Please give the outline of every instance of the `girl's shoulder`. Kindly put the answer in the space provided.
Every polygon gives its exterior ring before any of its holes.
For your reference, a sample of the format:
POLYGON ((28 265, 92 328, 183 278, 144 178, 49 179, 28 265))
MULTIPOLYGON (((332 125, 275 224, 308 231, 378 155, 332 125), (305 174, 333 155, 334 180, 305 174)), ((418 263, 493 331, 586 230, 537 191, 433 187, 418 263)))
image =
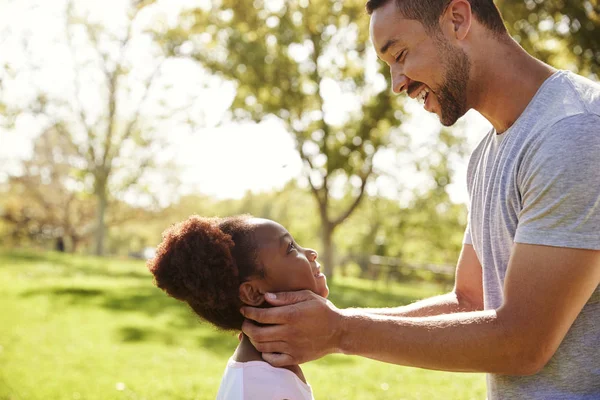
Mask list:
POLYGON ((313 399, 311 386, 306 383, 302 382, 294 372, 284 368, 276 368, 263 361, 256 361, 240 362, 229 359, 221 386, 235 386, 243 388, 244 398, 259 399, 278 398, 288 398, 291 400, 309 400, 313 399), (237 384, 233 384, 232 380, 235 380, 237 384))

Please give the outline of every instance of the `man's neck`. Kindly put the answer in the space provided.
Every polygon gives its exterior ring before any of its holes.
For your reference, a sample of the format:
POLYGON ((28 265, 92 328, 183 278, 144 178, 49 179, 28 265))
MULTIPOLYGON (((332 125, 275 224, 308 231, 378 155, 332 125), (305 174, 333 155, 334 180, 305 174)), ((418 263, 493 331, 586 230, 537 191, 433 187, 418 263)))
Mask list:
POLYGON ((475 61, 469 90, 471 107, 480 112, 494 127, 498 133, 502 133, 512 126, 523 112, 545 80, 553 74, 556 70, 529 55, 515 42, 511 40, 506 42, 494 42, 484 54, 479 54, 475 61))

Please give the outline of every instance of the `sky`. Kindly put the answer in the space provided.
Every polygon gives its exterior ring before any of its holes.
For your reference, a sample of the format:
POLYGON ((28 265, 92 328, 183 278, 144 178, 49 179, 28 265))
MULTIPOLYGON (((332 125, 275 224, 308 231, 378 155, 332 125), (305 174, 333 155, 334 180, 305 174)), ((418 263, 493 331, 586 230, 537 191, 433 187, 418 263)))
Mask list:
MULTIPOLYGON (((282 188, 290 179, 299 179, 302 184, 302 162, 294 147, 293 138, 274 117, 259 124, 252 123, 238 124, 232 123, 218 124, 234 93, 232 87, 209 79, 193 65, 180 62, 164 65, 163 72, 164 80, 174 89, 165 99, 176 102, 183 98, 195 97, 195 106, 207 116, 197 129, 190 130, 168 121, 162 125, 167 144, 163 153, 178 164, 177 176, 181 182, 179 194, 199 192, 219 198, 239 198, 249 191, 259 192, 282 188)), ((10 26, 12 39, 0 38, 0 65, 9 62, 17 68, 28 60, 21 41, 14 39, 24 36, 30 37, 31 55, 44 65, 44 74, 36 76, 35 83, 56 94, 66 90, 73 75, 69 74, 69 54, 67 49, 53 45, 52 38, 60 37, 64 24, 60 13, 66 3, 62 0, 31 1, 13 0, 0 5, 0 33, 10 26)), ((39 129, 36 121, 29 118, 19 118, 14 129, 0 132, 0 180, 10 171, 16 171, 18 160, 30 157, 33 141, 39 129)), ((398 181, 405 187, 414 188, 424 185, 425 179, 406 162, 400 162, 396 154, 392 151, 379 153, 374 165, 390 175, 373 181, 367 188, 369 192, 398 198, 398 181)), ((409 133, 416 154, 433 141, 440 127, 437 117, 428 113, 415 100, 408 100, 406 106, 411 115, 410 120, 404 123, 402 129, 409 133)), ((178 7, 203 3, 191 0, 161 1, 153 12, 141 18, 140 26, 145 23, 171 25, 176 24, 178 7)), ((473 148, 490 128, 489 123, 475 111, 470 111, 458 125, 467 137, 469 149, 473 148)), ((113 17, 124 2, 115 0, 99 2, 79 0, 76 5, 89 7, 98 19, 118 27, 119 19, 113 17)), ((467 194, 464 186, 467 158, 453 159, 455 181, 448 189, 454 202, 466 202, 467 194)), ((333 88, 326 94, 328 101, 337 106, 329 108, 327 119, 341 119, 355 106, 333 88)), ((140 40, 129 54, 133 61, 141 65, 138 75, 142 76, 150 71, 144 57, 149 57, 147 44, 140 40)), ((31 85, 26 77, 10 89, 10 96, 15 101, 26 101, 31 85)), ((85 89, 81 97, 82 103, 93 110, 98 100, 93 91, 85 89)), ((84 83, 93 82, 94 76, 83 76, 84 83)), ((168 199, 173 194, 165 192, 163 198, 168 199)))

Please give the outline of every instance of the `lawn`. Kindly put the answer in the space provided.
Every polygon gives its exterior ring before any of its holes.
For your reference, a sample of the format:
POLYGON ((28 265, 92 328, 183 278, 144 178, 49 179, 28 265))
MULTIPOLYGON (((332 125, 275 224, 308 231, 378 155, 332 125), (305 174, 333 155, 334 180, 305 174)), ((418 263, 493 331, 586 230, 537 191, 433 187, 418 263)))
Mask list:
MULTIPOLYGON (((166 296, 154 286, 143 262, 27 251, 0 251, 0 400, 79 399, 214 399, 224 367, 237 342, 235 334, 222 333, 199 321, 183 304, 166 296)), ((317 400, 332 399, 356 400, 383 399, 485 399, 485 377, 480 374, 447 373, 399 367, 356 357, 333 355, 302 366, 317 400)), ((360 306, 378 307, 405 304, 420 298, 440 293, 443 288, 430 284, 385 284, 340 277, 332 287, 330 299, 339 307, 360 306)))

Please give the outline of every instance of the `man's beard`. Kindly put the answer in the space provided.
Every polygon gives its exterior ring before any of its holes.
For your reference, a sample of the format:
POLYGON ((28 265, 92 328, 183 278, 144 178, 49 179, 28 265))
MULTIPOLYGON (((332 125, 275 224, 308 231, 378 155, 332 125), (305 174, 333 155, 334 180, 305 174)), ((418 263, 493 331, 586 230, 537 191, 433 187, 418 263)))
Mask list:
POLYGON ((470 61, 466 53, 461 49, 457 47, 452 47, 446 42, 439 42, 439 47, 443 62, 446 67, 444 82, 435 92, 439 102, 441 110, 440 122, 445 126, 451 126, 468 111, 466 99, 467 93, 467 84, 469 79, 470 69, 470 61))

